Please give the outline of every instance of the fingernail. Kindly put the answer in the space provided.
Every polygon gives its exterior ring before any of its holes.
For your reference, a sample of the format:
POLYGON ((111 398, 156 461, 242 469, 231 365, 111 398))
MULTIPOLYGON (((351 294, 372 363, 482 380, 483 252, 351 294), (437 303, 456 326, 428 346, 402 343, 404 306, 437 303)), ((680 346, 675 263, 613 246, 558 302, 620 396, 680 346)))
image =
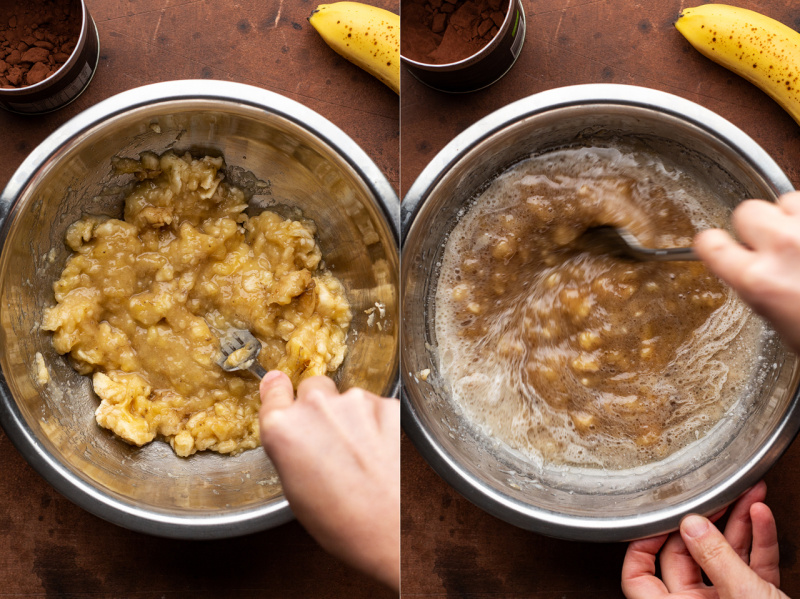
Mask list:
POLYGON ((681 525, 681 529, 689 538, 696 538, 702 536, 708 529, 709 523, 707 519, 697 515, 688 515, 683 521, 681 525))

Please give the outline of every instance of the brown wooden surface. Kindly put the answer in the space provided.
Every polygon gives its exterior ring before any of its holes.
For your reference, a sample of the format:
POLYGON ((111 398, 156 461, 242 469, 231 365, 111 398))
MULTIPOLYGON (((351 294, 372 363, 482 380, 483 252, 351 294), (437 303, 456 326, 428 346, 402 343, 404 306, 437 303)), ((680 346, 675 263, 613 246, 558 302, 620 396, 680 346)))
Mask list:
MULTIPOLYGON (((679 0, 643 1, 621 0, 523 0, 528 20, 526 41, 517 64, 502 80, 485 90, 465 95, 449 95, 429 89, 403 72, 401 103, 401 189, 404 194, 430 159, 460 131, 505 104, 537 92, 566 85, 607 82, 639 85, 669 92, 690 99, 724 116, 749 134, 771 154, 797 187, 800 183, 800 127, 761 91, 697 53, 672 26, 681 8, 698 4, 679 0)), ((569 599, 582 598, 604 599, 621 597, 619 578, 625 546, 620 544, 596 545, 555 540, 520 530, 486 514, 462 498, 431 470, 405 436, 402 443, 402 573, 403 597, 437 597, 569 599)), ((796 518, 800 497, 800 446, 797 442, 768 474, 768 503, 776 514, 781 544, 782 588, 791 596, 800 598, 800 564, 797 559, 800 519, 796 518)), ((795 28, 800 27, 800 6, 789 0, 738 0, 732 3, 763 12, 795 28)))
MULTIPOLYGON (((315 110, 344 130, 371 156, 397 190, 399 179, 399 142, 398 99, 395 93, 330 50, 305 20, 318 2, 258 0, 86 0, 100 34, 101 57, 96 76, 86 92, 71 105, 51 115, 22 117, 0 110, 0 189, 4 186, 27 154, 58 126, 82 110, 114 94, 144 84, 173 79, 222 79, 248 83, 280 93, 315 110)), ((58 494, 30 468, 4 435, 0 434, 0 597, 130 598, 144 599, 289 597, 352 598, 392 597, 391 593, 324 553, 296 522, 244 538, 211 542, 190 542, 166 540, 124 530, 88 514, 58 494)), ((397 12, 398 0, 369 0, 397 12)))

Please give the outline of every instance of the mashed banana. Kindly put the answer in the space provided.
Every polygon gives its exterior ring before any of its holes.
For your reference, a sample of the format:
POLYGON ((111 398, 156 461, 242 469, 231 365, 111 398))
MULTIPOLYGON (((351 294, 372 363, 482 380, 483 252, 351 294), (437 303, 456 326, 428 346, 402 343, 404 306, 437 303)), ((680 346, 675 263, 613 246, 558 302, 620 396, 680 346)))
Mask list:
POLYGON ((249 329, 263 344, 259 360, 264 369, 279 369, 290 376, 295 386, 304 378, 334 372, 344 359, 351 312, 342 284, 330 273, 323 270, 313 222, 288 220, 268 211, 251 218, 243 213, 247 206, 243 191, 222 181, 223 158, 179 156, 169 152, 159 157, 145 152, 139 161, 117 160, 117 170, 134 173, 140 181, 125 200, 124 220, 89 215, 69 226, 65 242, 74 251, 54 287, 56 305, 45 311, 42 330, 53 331, 53 345, 58 352, 68 354, 80 374, 93 374, 93 388, 102 401, 96 412, 97 423, 138 447, 161 435, 181 457, 205 450, 234 454, 258 446, 259 381, 248 372, 227 373, 218 366, 219 336, 231 328, 249 329))

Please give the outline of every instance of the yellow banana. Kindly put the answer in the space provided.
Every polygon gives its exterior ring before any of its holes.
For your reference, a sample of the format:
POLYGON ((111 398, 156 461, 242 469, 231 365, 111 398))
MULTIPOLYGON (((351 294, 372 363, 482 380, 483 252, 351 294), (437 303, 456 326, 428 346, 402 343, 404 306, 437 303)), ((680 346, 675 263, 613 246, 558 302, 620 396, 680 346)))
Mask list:
POLYGON ((756 12, 741 8, 720 4, 709 4, 683 10, 675 24, 679 32, 702 54, 755 84, 779 104, 800 124, 800 33, 775 20, 756 12))
POLYGON ((312 13, 308 20, 329 46, 342 56, 374 76, 398 93, 400 86, 400 20, 398 15, 384 9, 356 2, 343 1, 330 4, 319 5, 312 13))

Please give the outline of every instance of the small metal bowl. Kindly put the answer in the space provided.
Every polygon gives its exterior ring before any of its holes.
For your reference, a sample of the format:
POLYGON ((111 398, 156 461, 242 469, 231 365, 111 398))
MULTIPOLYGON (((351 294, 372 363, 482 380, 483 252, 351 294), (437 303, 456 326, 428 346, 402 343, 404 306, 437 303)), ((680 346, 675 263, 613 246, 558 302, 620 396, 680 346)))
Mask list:
POLYGON ((123 186, 132 175, 114 176, 110 161, 113 156, 135 157, 142 151, 161 153, 169 149, 225 156, 229 174, 236 172, 245 184, 262 180, 269 185, 254 183, 251 207, 298 210, 318 224, 318 239, 328 266, 344 284, 353 309, 348 355, 337 376, 340 388, 358 385, 381 395, 396 395, 399 383, 398 340, 398 199, 389 183, 369 157, 342 131, 313 111, 282 96, 246 85, 217 81, 177 81, 146 86, 117 95, 74 117, 37 147, 14 174, 0 198, 0 362, 3 378, 0 388, 0 420, 7 435, 30 464, 62 494, 97 516, 134 530, 168 537, 198 539, 232 537, 272 527, 293 518, 274 468, 260 448, 232 457, 207 452, 179 459, 167 444, 157 441, 137 450, 95 423, 93 414, 98 404, 88 377, 80 376, 53 350, 49 334, 39 331, 43 309, 54 303, 52 284, 58 278, 69 252, 63 241, 66 228, 85 213, 122 216, 123 186), (35 353, 42 353, 52 381, 41 385, 33 368, 35 353), (381 328, 364 313, 377 302, 386 306, 381 328))
POLYGON ((403 55, 401 57, 402 62, 413 76, 423 83, 437 90, 453 93, 465 93, 480 90, 493 84, 503 77, 515 63, 522 49, 526 33, 526 22, 525 11, 521 0, 506 0, 505 5, 505 18, 494 38, 476 53, 452 63, 442 64, 423 63, 403 55))
POLYGON ((10 111, 22 114, 41 114, 55 111, 69 104, 84 92, 94 76, 99 60, 99 36, 96 25, 89 12, 84 0, 69 0, 73 8, 81 14, 81 26, 76 46, 69 58, 62 67, 51 76, 36 84, 14 89, 0 88, 0 107, 10 111))
POLYGON ((764 475, 795 437, 800 425, 799 400, 800 360, 775 338, 759 348, 765 358, 762 381, 748 409, 731 409, 715 427, 695 443, 656 464, 622 471, 540 469, 518 452, 491 439, 460 416, 450 398, 448 384, 439 376, 434 323, 434 302, 439 263, 448 234, 453 229, 466 202, 480 193, 493 178, 521 159, 556 148, 612 143, 616 139, 636 140, 716 188, 729 210, 748 196, 773 200, 793 187, 774 161, 748 136, 721 117, 685 99, 654 90, 623 85, 583 85, 552 90, 520 100, 487 116, 454 139, 434 158, 411 187, 401 206, 403 303, 402 308, 403 428, 432 467, 463 496, 488 512, 514 525, 559 538, 588 541, 621 541, 653 535, 676 529, 683 515, 690 512, 710 514, 728 504, 764 475), (425 381, 416 374, 431 369, 425 381))

